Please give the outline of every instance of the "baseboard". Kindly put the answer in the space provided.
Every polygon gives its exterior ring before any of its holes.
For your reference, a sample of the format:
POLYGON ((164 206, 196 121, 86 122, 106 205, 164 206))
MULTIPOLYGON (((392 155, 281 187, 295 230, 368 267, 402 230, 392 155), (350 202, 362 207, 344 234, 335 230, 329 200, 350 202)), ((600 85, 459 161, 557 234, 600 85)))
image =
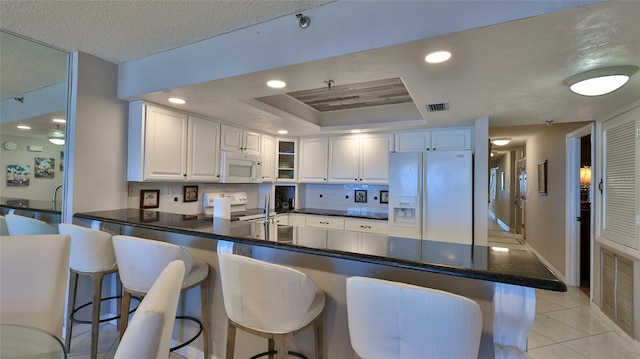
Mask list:
POLYGON ((604 313, 603 313, 598 305, 591 301, 590 305, 590 309, 603 321, 608 325, 613 328, 614 332, 620 336, 624 340, 626 344, 635 348, 640 352, 640 341, 634 339, 628 334, 624 331, 612 320, 604 313))
POLYGON ((562 282, 567 283, 567 280, 565 275, 561 274, 561 272, 556 268, 541 255, 532 247, 526 242, 524 242, 524 246, 538 257, 538 259, 554 273, 562 282))

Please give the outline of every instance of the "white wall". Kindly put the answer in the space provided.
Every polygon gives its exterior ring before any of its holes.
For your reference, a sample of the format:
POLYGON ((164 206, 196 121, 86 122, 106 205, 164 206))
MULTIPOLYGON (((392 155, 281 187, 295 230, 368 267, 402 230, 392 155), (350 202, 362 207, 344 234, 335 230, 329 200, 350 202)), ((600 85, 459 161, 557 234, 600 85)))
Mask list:
MULTIPOLYGON (((8 136, 2 135, 0 139, 1 144, 7 141, 15 142, 18 146, 16 150, 10 151, 3 148, 0 151, 0 168, 3 174, 1 187, 1 197, 5 197, 43 201, 51 201, 53 190, 63 182, 63 171, 61 167, 61 154, 65 147, 52 144, 48 140, 13 136, 8 136), (28 186, 8 186, 7 175, 7 165, 28 165, 30 170, 28 186), (36 177, 34 163, 36 157, 45 158, 53 158, 55 165, 53 178, 45 177, 36 177), (42 146, 43 152, 32 152, 27 150, 29 145, 42 146)), ((60 200, 60 194, 57 199, 60 200)))
POLYGON ((125 208, 127 204, 127 185, 126 178, 128 103, 116 99, 118 69, 117 65, 87 54, 75 52, 72 55, 72 83, 70 97, 71 104, 68 124, 68 136, 69 176, 66 183, 65 204, 63 218, 64 222, 70 222, 74 213, 110 209, 125 208))

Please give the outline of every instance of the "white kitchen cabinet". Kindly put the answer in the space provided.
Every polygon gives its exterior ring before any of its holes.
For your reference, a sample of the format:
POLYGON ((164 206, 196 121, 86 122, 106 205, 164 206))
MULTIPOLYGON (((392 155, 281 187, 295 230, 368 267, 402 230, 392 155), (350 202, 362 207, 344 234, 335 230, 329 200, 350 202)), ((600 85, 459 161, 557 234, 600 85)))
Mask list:
POLYGON ((254 155, 261 155, 261 135, 260 133, 248 130, 225 124, 221 124, 221 131, 220 150, 254 155))
POLYGON ((220 124, 213 121, 193 116, 189 116, 188 121, 188 134, 187 143, 188 147, 187 154, 187 181, 200 182, 218 182, 220 179, 220 159, 218 147, 220 135, 220 124))
POLYGON ((431 129, 431 150, 472 150, 472 136, 473 132, 471 127, 461 127, 457 128, 437 129, 431 129))
POLYGON ((262 137, 262 147, 261 151, 262 155, 262 182, 275 182, 276 172, 275 170, 276 166, 276 139, 271 136, 263 134, 262 137))
POLYGON ((349 231, 380 234, 388 234, 387 222, 386 221, 371 219, 358 219, 346 218, 344 224, 345 230, 349 231))
POLYGON ((308 227, 315 227, 327 229, 344 230, 344 218, 340 217, 331 216, 311 215, 306 214, 305 217, 305 225, 308 227))
POLYGON ((328 138, 323 137, 321 138, 304 138, 300 139, 300 154, 298 162, 299 173, 298 180, 301 183, 327 183, 328 171, 328 138))
POLYGON ((327 236, 327 247, 334 250, 349 252, 358 251, 361 247, 361 238, 359 233, 344 231, 341 232, 337 231, 328 231, 327 236))
POLYGON ((277 214, 273 220, 275 224, 282 225, 289 225, 289 216, 286 214, 277 214))
POLYGON ((219 136, 219 124, 205 119, 190 117, 183 113, 157 106, 138 101, 130 103, 129 114, 129 127, 127 177, 128 181, 160 181, 175 182, 192 181, 215 182, 219 180, 219 172, 217 143, 219 136))
POLYGON ((473 131, 471 127, 457 127, 453 128, 449 128, 425 130, 395 132, 395 152, 417 152, 443 150, 473 150, 473 144, 472 139, 473 135, 473 131))
POLYGON ((388 184, 389 163, 389 153, 391 146, 391 137, 387 134, 373 134, 369 135, 349 136, 329 137, 329 183, 345 183, 388 184))
POLYGON ((296 168, 297 150, 297 141, 293 139, 285 139, 280 138, 276 139, 277 153, 276 161, 277 171, 276 182, 296 183, 297 178, 296 168))
POLYGON ((306 216, 305 214, 295 213, 289 213, 288 216, 288 224, 292 226, 303 227, 306 225, 306 216))
POLYGON ((431 147, 431 130, 421 130, 419 131, 411 131, 395 132, 395 152, 420 152, 429 150, 431 147))

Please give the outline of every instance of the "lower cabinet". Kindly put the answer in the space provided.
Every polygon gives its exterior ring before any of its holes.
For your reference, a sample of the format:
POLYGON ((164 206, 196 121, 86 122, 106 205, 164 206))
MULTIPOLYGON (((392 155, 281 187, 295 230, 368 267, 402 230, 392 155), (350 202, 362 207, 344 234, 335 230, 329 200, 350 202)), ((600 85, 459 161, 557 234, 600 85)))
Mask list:
POLYGON ((344 229, 347 231, 362 232, 367 233, 384 234, 388 234, 387 222, 381 220, 359 219, 349 219, 345 219, 344 225, 344 229))
POLYGON ((308 227, 317 227, 327 229, 340 230, 344 230, 344 219, 340 217, 329 216, 309 215, 305 215, 305 225, 308 227))

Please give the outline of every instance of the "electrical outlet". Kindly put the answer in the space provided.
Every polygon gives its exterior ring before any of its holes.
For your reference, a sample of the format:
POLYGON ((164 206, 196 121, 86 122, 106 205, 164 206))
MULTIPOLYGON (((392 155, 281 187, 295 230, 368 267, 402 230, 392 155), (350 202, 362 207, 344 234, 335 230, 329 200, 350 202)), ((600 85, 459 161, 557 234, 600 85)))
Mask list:
POLYGON ((128 185, 128 197, 134 197, 135 195, 135 189, 133 185, 128 185))

